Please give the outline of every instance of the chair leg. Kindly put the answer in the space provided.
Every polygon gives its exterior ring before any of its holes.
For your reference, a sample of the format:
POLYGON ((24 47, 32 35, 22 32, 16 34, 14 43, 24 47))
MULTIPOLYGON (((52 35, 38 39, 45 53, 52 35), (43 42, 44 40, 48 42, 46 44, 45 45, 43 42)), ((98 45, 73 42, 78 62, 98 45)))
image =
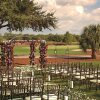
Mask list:
POLYGON ((96 82, 96 92, 98 89, 98 84, 96 82))

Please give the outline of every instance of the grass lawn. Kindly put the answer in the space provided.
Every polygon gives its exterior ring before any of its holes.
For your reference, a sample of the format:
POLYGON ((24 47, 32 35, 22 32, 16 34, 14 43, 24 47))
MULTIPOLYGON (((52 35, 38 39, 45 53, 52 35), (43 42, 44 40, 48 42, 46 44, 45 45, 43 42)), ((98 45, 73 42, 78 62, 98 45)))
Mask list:
POLYGON ((82 64, 85 63, 89 64, 92 63, 93 65, 97 65, 100 64, 100 61, 95 61, 89 62, 85 61, 87 62, 81 62, 82 64))
MULTIPOLYGON (((73 50, 79 49, 79 45, 75 45, 63 46, 59 46, 49 45, 48 48, 47 54, 50 55, 54 55, 54 50, 58 51, 57 52, 56 56, 57 55, 63 55, 68 54, 69 51, 69 54, 77 54, 75 55, 80 54, 86 54, 84 52, 80 51, 75 51, 73 50)), ((15 46, 14 49, 14 54, 17 55, 29 55, 30 51, 30 47, 28 46, 15 46)), ((37 46, 36 51, 36 55, 39 55, 39 50, 37 46)))
POLYGON ((15 46, 14 49, 14 54, 17 55, 29 55, 29 47, 19 46, 15 46))

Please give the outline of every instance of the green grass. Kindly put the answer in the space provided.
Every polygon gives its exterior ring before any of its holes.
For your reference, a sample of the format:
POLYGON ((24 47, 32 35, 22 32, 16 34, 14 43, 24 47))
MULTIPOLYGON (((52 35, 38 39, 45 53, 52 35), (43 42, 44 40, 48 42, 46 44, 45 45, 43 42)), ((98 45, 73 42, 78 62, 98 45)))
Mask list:
POLYGON ((90 62, 86 61, 85 63, 84 61, 80 63, 83 63, 81 64, 86 63, 88 64, 93 63, 91 64, 96 65, 100 64, 100 61, 94 61, 90 62))
POLYGON ((96 91, 94 90, 90 90, 92 91, 85 91, 87 94, 88 95, 91 97, 92 96, 94 98, 96 98, 96 100, 100 100, 100 90, 96 91))
POLYGON ((27 47, 21 46, 23 47, 19 46, 16 46, 14 49, 14 54, 17 55, 29 55, 29 47, 27 47))
MULTIPOLYGON (((50 45, 49 44, 47 53, 48 55, 63 55, 68 54, 69 51, 69 54, 77 54, 75 55, 80 54, 86 54, 84 52, 78 51, 74 51, 72 50, 79 49, 79 45, 75 45, 63 46, 58 46, 50 45), (55 54, 54 52, 55 48, 57 51, 57 53, 55 54)), ((14 54, 17 55, 29 55, 30 51, 30 47, 28 46, 15 46, 14 49, 14 54)), ((38 46, 36 49, 36 53, 34 54, 39 55, 39 51, 38 46)))

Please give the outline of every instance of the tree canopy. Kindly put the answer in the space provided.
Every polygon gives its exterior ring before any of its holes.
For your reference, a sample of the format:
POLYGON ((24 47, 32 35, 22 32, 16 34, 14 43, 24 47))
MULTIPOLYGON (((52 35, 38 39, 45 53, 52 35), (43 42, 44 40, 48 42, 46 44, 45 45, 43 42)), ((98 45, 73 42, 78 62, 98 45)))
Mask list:
POLYGON ((46 11, 43 11, 41 6, 36 3, 34 3, 34 0, 0 0, 0 29, 4 27, 8 27, 6 28, 11 31, 15 30, 18 31, 23 31, 25 27, 26 28, 32 28, 34 32, 35 31, 43 31, 41 30, 48 28, 46 29, 51 29, 51 27, 55 28, 56 26, 57 19, 58 18, 54 17, 54 12, 47 13, 46 11))
POLYGON ((91 48, 92 52, 92 58, 96 58, 96 51, 100 49, 100 25, 90 25, 86 27, 85 27, 81 36, 80 40, 80 44, 81 48, 85 51, 87 51, 88 48, 91 48))
POLYGON ((66 44, 71 44, 71 43, 73 40, 73 35, 71 34, 67 31, 64 35, 63 42, 68 43, 66 44))

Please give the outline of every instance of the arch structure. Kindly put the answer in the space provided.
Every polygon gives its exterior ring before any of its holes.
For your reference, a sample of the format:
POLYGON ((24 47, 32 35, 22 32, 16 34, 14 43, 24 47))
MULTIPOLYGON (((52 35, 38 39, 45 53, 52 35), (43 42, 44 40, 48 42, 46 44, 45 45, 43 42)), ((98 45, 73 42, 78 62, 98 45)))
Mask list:
POLYGON ((45 40, 37 40, 39 41, 35 40, 27 40, 29 41, 25 40, 13 40, 9 41, 0 43, 1 51, 1 65, 3 66, 7 66, 8 70, 9 69, 14 67, 14 47, 16 43, 22 43, 20 44, 24 43, 28 42, 28 43, 30 47, 30 52, 29 57, 30 61, 30 65, 34 65, 35 63, 35 56, 36 48, 37 44, 41 44, 39 46, 39 54, 40 52, 39 63, 42 65, 40 66, 45 66, 47 62, 46 58, 47 50, 47 45, 45 40))

